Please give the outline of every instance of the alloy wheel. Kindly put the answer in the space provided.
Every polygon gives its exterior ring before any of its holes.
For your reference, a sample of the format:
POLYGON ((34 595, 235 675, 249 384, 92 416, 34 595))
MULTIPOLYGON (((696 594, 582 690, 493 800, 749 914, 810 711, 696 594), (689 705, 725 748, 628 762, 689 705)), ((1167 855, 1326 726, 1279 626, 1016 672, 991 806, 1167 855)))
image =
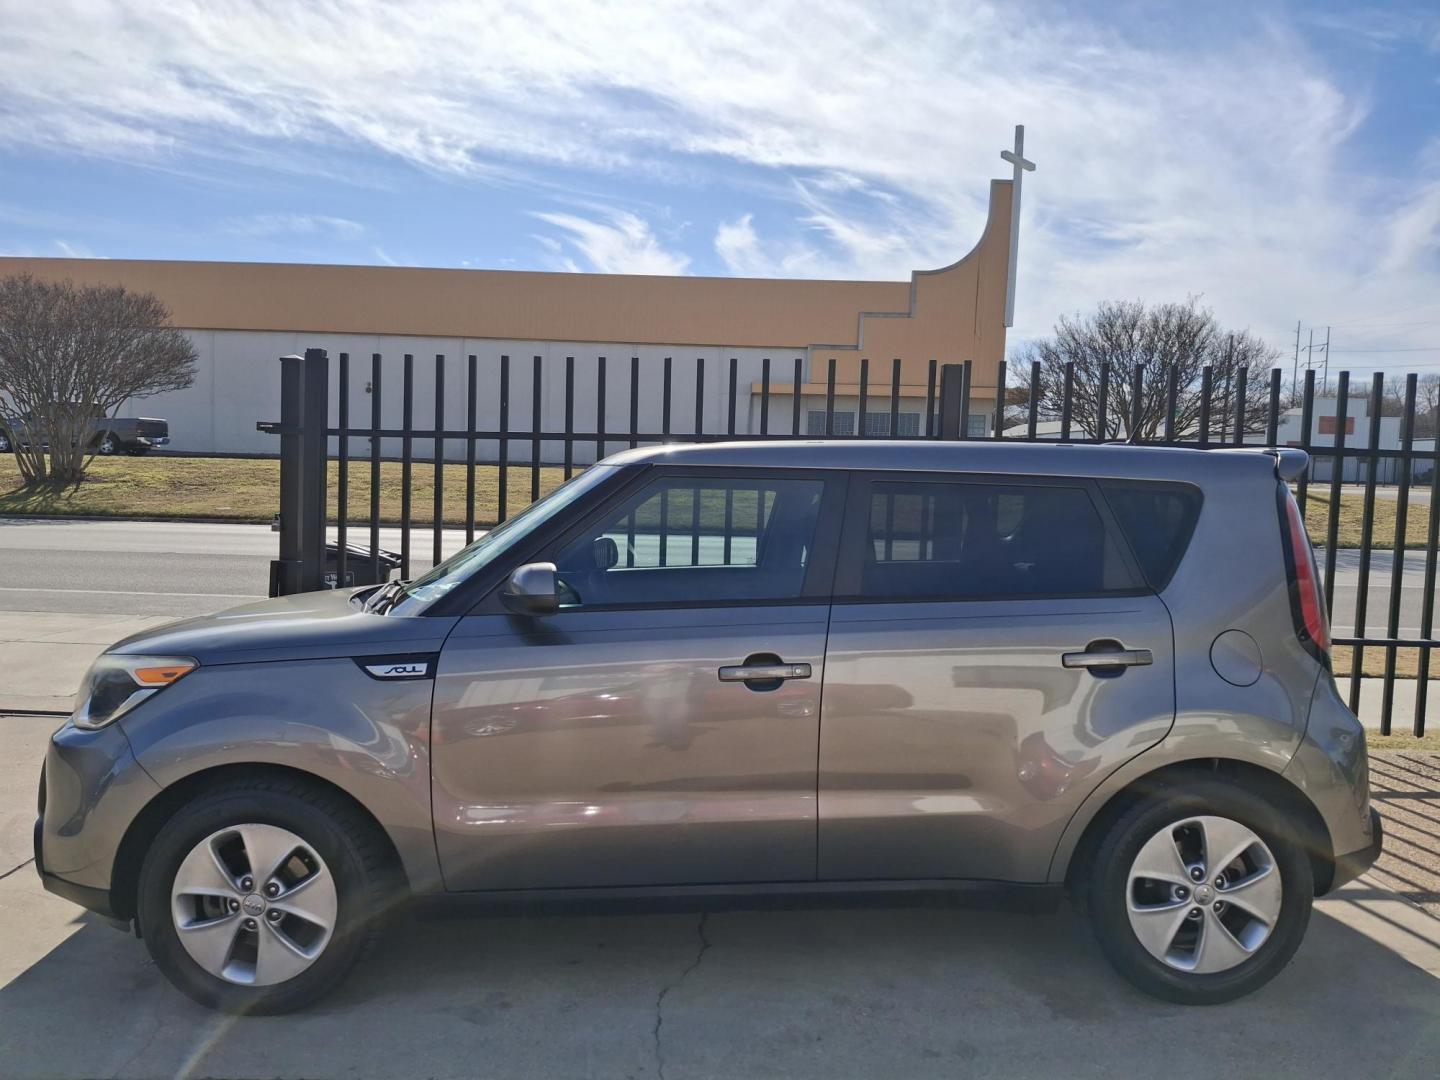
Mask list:
POLYGON ((228 982, 248 986, 270 986, 293 979, 309 968, 325 950, 333 935, 338 908, 335 880, 314 847, 290 830, 267 824, 240 824, 215 832, 194 846, 177 869, 171 891, 172 916, 179 940, 192 959, 208 973, 228 982))
POLYGON ((1167 966, 1187 973, 1210 974, 1231 970, 1252 956, 1270 937, 1279 918, 1282 904, 1281 875, 1271 850, 1256 832, 1239 822, 1219 816, 1197 816, 1180 820, 1159 831, 1141 847, 1131 866, 1127 880, 1126 906, 1131 928, 1144 948, 1167 966))

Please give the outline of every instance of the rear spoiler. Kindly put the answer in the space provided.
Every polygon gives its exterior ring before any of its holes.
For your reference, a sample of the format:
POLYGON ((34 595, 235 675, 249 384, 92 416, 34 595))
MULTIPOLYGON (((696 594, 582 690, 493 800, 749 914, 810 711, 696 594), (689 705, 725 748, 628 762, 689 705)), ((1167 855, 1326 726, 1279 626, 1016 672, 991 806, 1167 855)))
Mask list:
POLYGON ((1305 473, 1309 463, 1309 455, 1306 451, 1296 448, 1277 448, 1264 451, 1275 458, 1277 475, 1283 481, 1294 481, 1300 479, 1305 473))
POLYGON ((1273 459, 1275 472, 1279 479, 1289 482, 1300 479, 1305 473, 1309 465, 1310 457, 1307 451, 1292 447, 1265 447, 1257 445, 1240 445, 1211 450, 1211 453, 1231 453, 1268 456, 1273 459))

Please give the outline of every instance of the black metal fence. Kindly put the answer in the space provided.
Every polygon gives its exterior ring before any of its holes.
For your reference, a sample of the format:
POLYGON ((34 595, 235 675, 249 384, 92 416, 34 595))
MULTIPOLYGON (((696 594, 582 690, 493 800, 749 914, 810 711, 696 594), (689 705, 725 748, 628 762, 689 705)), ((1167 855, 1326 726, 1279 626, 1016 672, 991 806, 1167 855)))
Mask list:
POLYGON ((461 365, 440 355, 423 371, 427 419, 417 421, 417 362, 410 354, 399 359, 399 424, 383 392, 390 366, 379 353, 357 368, 340 352, 333 381, 324 349, 282 359, 282 420, 257 426, 281 437, 280 552, 272 573, 272 592, 290 594, 347 582, 362 568, 375 581, 387 574, 380 529, 387 518, 399 528, 399 574, 410 577, 415 532, 429 528, 431 562, 441 561, 445 528, 462 529, 466 542, 595 460, 623 448, 666 442, 829 437, 1115 441, 1212 449, 1240 445, 1296 445, 1311 453, 1311 469, 1294 489, 1316 545, 1338 647, 1336 674, 1353 710, 1376 718, 1387 735, 1403 711, 1415 736, 1424 735, 1434 638, 1437 553, 1440 548, 1440 457, 1435 439, 1416 440, 1418 376, 1407 375, 1398 408, 1381 409, 1386 377, 1375 372, 1367 395, 1363 431, 1354 414, 1350 372, 1340 372, 1333 396, 1307 370, 1301 385, 1286 388, 1279 368, 1257 389, 1241 369, 1222 387, 1209 368, 1191 386, 1170 370, 1147 382, 1142 372, 1064 370, 1059 392, 1047 397, 1038 363, 1011 388, 1003 361, 994 386, 975 386, 973 364, 860 363, 840 384, 834 358, 817 381, 802 358, 765 359, 751 372, 736 357, 707 371, 706 361, 620 362, 500 358, 482 367, 473 354, 461 365), (360 377, 368 403, 358 425, 352 406, 360 377), (327 558, 327 529, 333 521, 335 547, 327 558), (430 505, 416 508, 416 493, 424 487, 430 505), (1373 593, 1383 597, 1383 611, 1370 607, 1373 593), (365 491, 354 496, 357 468, 365 491))

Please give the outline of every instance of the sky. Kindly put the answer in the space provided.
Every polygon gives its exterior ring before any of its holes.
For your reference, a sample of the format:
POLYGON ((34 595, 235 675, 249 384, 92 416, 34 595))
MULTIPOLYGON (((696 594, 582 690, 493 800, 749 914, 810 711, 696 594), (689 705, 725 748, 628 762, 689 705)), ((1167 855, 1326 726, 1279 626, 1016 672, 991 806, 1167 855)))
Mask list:
POLYGON ((1201 300, 1229 329, 1251 329, 1291 362, 1301 321, 1301 361, 1331 326, 1331 368, 1440 371, 1440 1, 1217 3, 863 0, 634 3, 340 0, 0 1, 0 254, 369 264, 733 276, 894 279, 955 261, 980 238, 990 179, 1011 174, 999 157, 1021 122, 1036 171, 1026 175, 1013 349, 1104 299, 1201 300))

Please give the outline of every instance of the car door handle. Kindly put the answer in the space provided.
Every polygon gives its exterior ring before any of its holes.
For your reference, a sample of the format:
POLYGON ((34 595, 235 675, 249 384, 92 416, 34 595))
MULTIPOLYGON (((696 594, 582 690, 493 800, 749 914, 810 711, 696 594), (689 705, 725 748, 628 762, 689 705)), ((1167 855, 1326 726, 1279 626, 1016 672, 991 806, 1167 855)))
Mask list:
POLYGON ((1124 667, 1153 665, 1153 653, 1147 649, 1120 649, 1118 650, 1105 650, 1066 652, 1061 655, 1062 665, 1067 668, 1082 668, 1086 669, 1124 667))
POLYGON ((718 672, 720 681, 731 682, 768 681, 794 679, 809 679, 813 673, 810 663, 775 663, 773 664, 747 664, 720 667, 718 672))

